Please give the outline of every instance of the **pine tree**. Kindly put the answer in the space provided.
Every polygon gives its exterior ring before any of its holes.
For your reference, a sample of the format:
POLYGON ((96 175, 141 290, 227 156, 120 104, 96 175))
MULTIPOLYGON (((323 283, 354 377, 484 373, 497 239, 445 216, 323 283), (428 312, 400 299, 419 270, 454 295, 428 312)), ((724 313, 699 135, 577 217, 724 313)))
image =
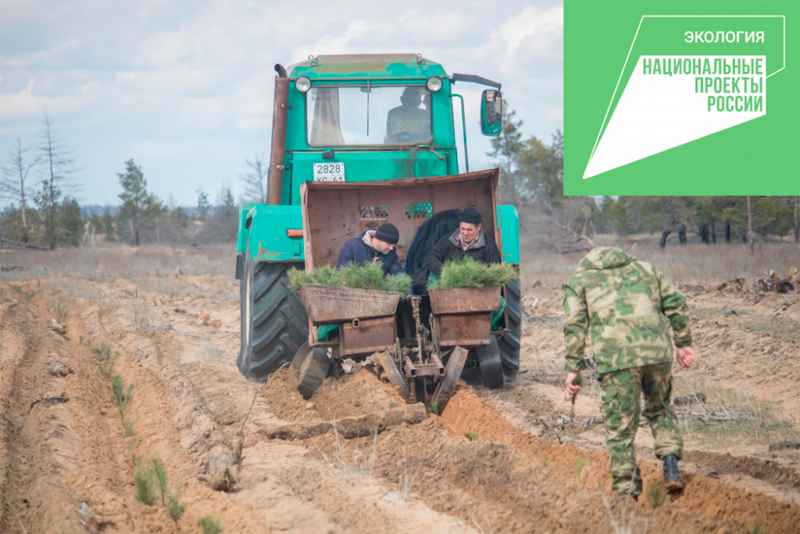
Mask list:
POLYGON ((207 195, 202 188, 197 190, 198 197, 197 200, 197 216, 198 220, 204 221, 209 211, 210 207, 207 195))
POLYGON ((158 202, 153 195, 147 192, 147 182, 143 175, 141 168, 136 166, 133 159, 126 161, 126 172, 118 174, 123 191, 118 197, 123 201, 119 209, 121 220, 127 221, 131 228, 131 238, 135 246, 140 246, 140 233, 146 210, 154 203, 158 202))
POLYGON ((81 217, 81 209, 77 200, 71 197, 67 197, 59 204, 55 217, 55 225, 58 230, 57 243, 62 246, 68 246, 75 247, 79 246, 85 223, 81 217))
POLYGON ((114 217, 110 210, 110 208, 106 207, 104 214, 102 218, 103 226, 103 232, 107 241, 114 241, 114 217))

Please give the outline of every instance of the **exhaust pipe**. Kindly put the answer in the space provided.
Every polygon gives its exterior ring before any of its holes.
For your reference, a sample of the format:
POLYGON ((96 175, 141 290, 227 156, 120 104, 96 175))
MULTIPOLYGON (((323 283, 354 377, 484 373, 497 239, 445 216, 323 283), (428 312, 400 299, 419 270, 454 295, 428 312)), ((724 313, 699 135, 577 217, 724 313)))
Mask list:
POLYGON ((287 125, 289 84, 286 69, 278 63, 274 68, 277 74, 275 82, 271 152, 268 180, 267 205, 281 205, 283 178, 285 167, 285 154, 287 125))

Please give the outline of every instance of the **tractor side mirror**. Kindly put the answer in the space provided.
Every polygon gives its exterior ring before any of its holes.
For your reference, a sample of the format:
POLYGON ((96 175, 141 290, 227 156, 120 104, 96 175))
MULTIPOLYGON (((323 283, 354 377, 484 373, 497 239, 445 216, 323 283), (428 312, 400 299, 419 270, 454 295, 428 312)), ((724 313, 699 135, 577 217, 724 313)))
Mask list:
POLYGON ((503 103, 501 91, 492 89, 483 91, 481 99, 481 127, 483 135, 490 136, 497 136, 501 133, 502 115, 502 109, 503 103))

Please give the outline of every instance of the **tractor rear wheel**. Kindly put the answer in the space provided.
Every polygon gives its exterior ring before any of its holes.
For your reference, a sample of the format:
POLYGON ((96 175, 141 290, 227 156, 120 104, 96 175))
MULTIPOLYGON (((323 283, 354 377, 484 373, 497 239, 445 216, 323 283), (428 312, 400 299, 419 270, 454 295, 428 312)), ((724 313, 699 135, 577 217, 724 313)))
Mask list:
POLYGON ((249 246, 245 256, 245 269, 240 291, 241 313, 241 346, 237 361, 239 369, 244 375, 253 380, 263 381, 283 364, 291 361, 303 344, 308 341, 308 316, 298 295, 289 286, 287 271, 292 267, 304 269, 303 263, 269 263, 252 261, 249 246))
POLYGON ((520 281, 518 278, 507 283, 505 287, 505 293, 509 332, 501 336, 497 343, 499 350, 502 363, 503 372, 506 382, 511 382, 516 380, 520 362, 520 347, 522 314, 521 291, 520 281))

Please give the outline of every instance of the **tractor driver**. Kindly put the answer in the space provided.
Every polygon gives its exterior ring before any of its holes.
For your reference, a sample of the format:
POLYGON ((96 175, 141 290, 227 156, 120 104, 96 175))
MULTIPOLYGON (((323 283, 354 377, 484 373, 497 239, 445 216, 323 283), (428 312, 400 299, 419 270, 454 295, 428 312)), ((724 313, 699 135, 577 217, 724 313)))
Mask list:
POLYGON ((346 241, 339 254, 337 262, 337 269, 351 262, 361 263, 380 262, 383 269, 384 275, 395 275, 404 273, 395 249, 395 247, 399 240, 399 231, 395 226, 389 223, 385 223, 376 230, 366 230, 359 235, 346 241))
POLYGON ((431 134, 430 109, 420 108, 424 97, 430 93, 422 86, 410 86, 405 88, 401 96, 401 105, 389 111, 387 117, 387 133, 385 143, 411 143, 429 141, 431 134))
POLYGON ((499 251, 493 239, 485 234, 481 229, 482 218, 481 213, 471 206, 458 213, 459 228, 453 232, 442 237, 425 257, 424 264, 434 275, 441 276, 442 265, 448 260, 452 260, 467 256, 487 264, 501 263, 499 251))

